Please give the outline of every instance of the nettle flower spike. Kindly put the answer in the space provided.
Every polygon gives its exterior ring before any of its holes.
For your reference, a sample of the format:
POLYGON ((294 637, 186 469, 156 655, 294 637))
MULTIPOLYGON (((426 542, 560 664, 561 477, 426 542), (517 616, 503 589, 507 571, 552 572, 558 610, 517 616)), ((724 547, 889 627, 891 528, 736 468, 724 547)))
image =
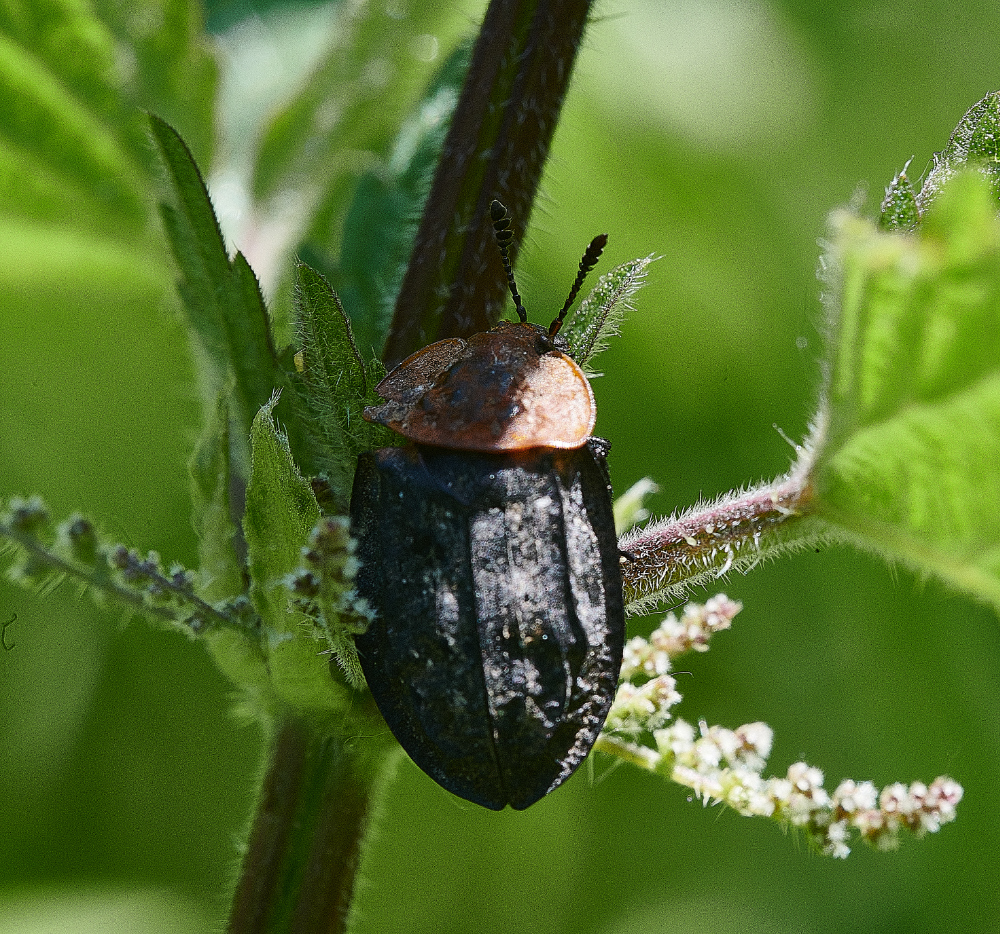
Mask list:
POLYGON ((296 604, 315 622, 316 632, 328 642, 328 651, 335 659, 349 684, 359 687, 365 684, 352 637, 366 630, 373 617, 372 610, 353 588, 359 564, 355 555, 357 543, 350 535, 348 518, 336 516, 322 518, 311 532, 308 543, 302 548, 302 566, 291 575, 288 582, 296 604))
POLYGON ((688 604, 679 618, 671 612, 648 638, 635 637, 626 645, 619 689, 596 748, 661 774, 692 790, 705 804, 724 803, 741 815, 767 817, 801 830, 821 854, 845 859, 854 835, 881 851, 897 848, 902 830, 923 836, 954 820, 964 789, 949 777, 939 777, 931 783, 891 784, 881 791, 872 783, 844 779, 832 794, 825 790, 823 771, 800 761, 791 765, 784 776, 763 776, 773 743, 773 732, 765 722, 748 723, 733 730, 699 721, 697 727, 682 719, 672 720, 671 710, 682 698, 671 672, 674 658, 688 651, 706 652, 712 634, 729 628, 741 605, 721 594, 702 604, 688 604))
POLYGON ((155 550, 142 555, 137 551, 105 538, 88 518, 75 514, 55 525, 46 504, 37 497, 13 497, 5 504, 0 501, 0 541, 7 542, 0 555, 7 553, 11 560, 6 573, 13 581, 44 591, 57 586, 65 580, 74 580, 100 604, 110 601, 150 620, 193 636, 220 629, 227 629, 243 632, 254 631, 260 623, 247 599, 241 595, 216 603, 209 603, 196 593, 197 574, 175 563, 165 570, 155 550))

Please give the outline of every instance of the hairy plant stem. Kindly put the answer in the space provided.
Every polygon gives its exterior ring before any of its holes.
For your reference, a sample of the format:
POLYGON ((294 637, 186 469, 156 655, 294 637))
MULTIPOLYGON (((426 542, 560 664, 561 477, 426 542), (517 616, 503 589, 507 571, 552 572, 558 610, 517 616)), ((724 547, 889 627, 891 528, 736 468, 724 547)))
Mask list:
POLYGON ((641 529, 629 531, 621 538, 623 587, 626 605, 631 612, 642 612, 686 590, 735 571, 744 572, 757 563, 784 551, 807 547, 830 538, 832 530, 812 512, 813 491, 810 480, 811 452, 800 452, 801 460, 789 474, 765 485, 728 494, 714 502, 694 507, 677 516, 653 522, 641 529))
POLYGON ((657 751, 637 743, 630 742, 621 738, 602 733, 595 742, 594 749, 614 756, 619 760, 630 763, 647 771, 654 771, 663 757, 657 751))
POLYGON ((480 30, 463 88, 451 122, 397 302, 383 358, 390 367, 428 342, 450 336, 465 336, 491 327, 501 315, 506 301, 506 278, 494 240, 487 208, 497 198, 509 208, 515 221, 513 257, 524 233, 587 20, 591 0, 492 0, 480 30))
POLYGON ((398 759, 398 747, 379 741, 349 744, 314 720, 289 715, 278 724, 271 743, 270 758, 232 905, 228 929, 231 934, 338 934, 347 931, 359 863, 382 781, 398 759))

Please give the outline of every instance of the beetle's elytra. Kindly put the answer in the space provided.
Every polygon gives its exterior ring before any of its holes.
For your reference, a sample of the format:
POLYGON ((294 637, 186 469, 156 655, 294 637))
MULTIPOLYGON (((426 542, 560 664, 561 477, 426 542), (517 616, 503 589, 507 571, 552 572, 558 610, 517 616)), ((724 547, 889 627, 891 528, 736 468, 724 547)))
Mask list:
POLYGON ((526 808, 563 782, 585 758, 599 734, 614 695, 623 652, 624 616, 618 547, 614 527, 604 442, 590 437, 596 412, 589 384, 557 331, 587 272, 595 263, 607 238, 597 238, 588 249, 565 307, 548 329, 527 323, 508 262, 509 222, 505 208, 494 201, 491 212, 520 323, 502 322, 483 335, 437 342, 406 359, 376 387, 384 403, 366 409, 364 418, 388 425, 409 441, 404 447, 380 449, 360 456, 351 501, 352 529, 359 542, 357 590, 375 609, 375 620, 356 641, 361 664, 376 703, 396 738, 418 766, 450 792, 491 809, 526 808))

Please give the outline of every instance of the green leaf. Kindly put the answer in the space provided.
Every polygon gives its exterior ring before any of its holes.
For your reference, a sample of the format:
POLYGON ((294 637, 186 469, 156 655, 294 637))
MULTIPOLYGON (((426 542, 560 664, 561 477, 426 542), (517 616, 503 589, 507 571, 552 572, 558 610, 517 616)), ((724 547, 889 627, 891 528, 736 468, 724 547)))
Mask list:
MULTIPOLYGON (((469 45, 463 42, 440 67, 415 108, 399 129, 388 155, 376 157, 371 152, 348 171, 330 177, 316 204, 297 251, 299 257, 333 282, 351 318, 358 345, 366 354, 381 355, 396 299, 441 148, 468 63, 469 45), (361 163, 369 167, 374 159, 376 164, 359 175, 361 163)), ((275 292, 275 319, 287 314, 284 295, 291 293, 291 276, 275 292)))
POLYGON ((908 161, 887 188, 880 210, 879 227, 884 230, 911 230, 916 227, 920 219, 917 195, 906 173, 910 163, 908 161))
POLYGON ((317 452, 316 471, 328 480, 339 511, 346 514, 357 456, 361 451, 392 443, 391 433, 362 419, 363 406, 379 401, 373 391, 382 367, 374 360, 366 367, 352 335, 350 322, 337 296, 323 276, 301 262, 296 267, 295 299, 296 321, 303 389, 300 395, 306 407, 304 418, 313 441, 313 450, 317 452))
POLYGON ((339 206, 329 198, 320 204, 302 250, 303 256, 315 256, 324 271, 329 272, 350 315, 360 349, 380 358, 416 232, 416 226, 430 188, 439 155, 468 65, 470 45, 465 42, 449 56, 430 83, 418 105, 399 130, 387 160, 360 178, 344 220, 342 245, 338 264, 331 263, 322 249, 329 239, 327 233, 339 206))
POLYGON ((276 426, 272 416, 277 394, 259 410, 251 429, 252 464, 243 524, 248 550, 248 565, 252 582, 250 596, 263 624, 262 640, 272 684, 279 697, 299 708, 342 708, 348 701, 345 687, 331 678, 329 665, 316 642, 325 635, 314 630, 310 618, 295 605, 288 583, 301 562, 302 550, 321 515, 311 486, 295 466, 286 437, 276 426), (310 631, 315 633, 315 639, 307 638, 310 631))
POLYGON ((1000 90, 988 94, 967 111, 957 126, 944 150, 934 154, 934 165, 924 182, 917 200, 922 214, 927 209, 949 179, 967 167, 974 167, 990 180, 995 198, 1000 191, 1000 90))
POLYGON ((884 230, 912 230, 919 224, 923 215, 938 196, 947 181, 965 169, 975 169, 990 181, 995 198, 1000 197, 1000 90, 988 94, 967 111, 952 134, 944 150, 934 153, 932 168, 924 180, 920 190, 916 192, 906 173, 910 163, 906 163, 887 188, 880 210, 879 226, 884 230))
POLYGON ((189 323, 198 340, 206 372, 206 395, 212 406, 223 386, 232 384, 230 415, 234 420, 234 439, 247 437, 252 416, 285 380, 273 351, 266 308, 255 275, 240 253, 230 261, 203 179, 185 143, 173 129, 155 115, 149 119, 153 135, 167 171, 171 202, 161 206, 163 219, 181 275, 179 289, 187 311, 189 323))
POLYGON ((29 4, 3 0, 0 5, 0 173, 3 211, 48 220, 69 218, 127 239, 130 230, 144 228, 147 217, 146 188, 141 120, 120 98, 120 84, 115 67, 113 38, 83 4, 64 0, 44 0, 29 4), (84 217, 73 217, 78 209, 84 217))
POLYGON ((309 483, 297 470, 285 435, 278 430, 272 416, 278 398, 276 393, 260 410, 254 419, 251 431, 252 465, 243 525, 248 547, 248 563, 254 585, 252 595, 263 618, 278 630, 287 630, 284 604, 275 611, 272 605, 274 595, 285 591, 284 577, 298 567, 301 549, 320 516, 319 508, 309 483))
POLYGON ((207 420, 190 462, 193 522, 199 541, 200 568, 204 585, 204 596, 211 601, 233 597, 243 591, 241 567, 235 546, 236 528, 231 518, 230 427, 228 409, 228 391, 223 391, 207 420))
POLYGON ((428 40, 436 42, 451 18, 448 7, 405 0, 389 7, 383 4, 340 4, 327 52, 296 98, 276 114, 265 133, 256 162, 253 185, 256 199, 265 200, 290 189, 315 190, 317 178, 327 187, 346 171, 353 176, 358 164, 358 152, 385 152, 411 101, 424 81, 429 65, 420 61, 420 45, 428 40))
POLYGON ((148 194, 150 162, 143 117, 122 99, 114 39, 84 4, 71 0, 40 0, 36 4, 0 0, 0 243, 5 261, 0 265, 0 301, 17 314, 30 306, 32 313, 66 313, 67 301, 79 301, 80 283, 87 283, 88 304, 118 302, 128 293, 140 307, 156 307, 162 303, 170 283, 169 267, 158 258, 162 252, 148 194))
POLYGON ((595 375, 586 364, 608 346, 608 340, 617 334, 625 313, 631 309, 631 297, 644 285, 648 267, 655 257, 650 256, 621 264, 602 276, 594 288, 577 310, 568 320, 562 332, 570 344, 570 355, 591 375, 595 375))
POLYGON ((366 631, 372 617, 371 611, 366 602, 358 598, 353 586, 359 563, 355 557, 356 543, 351 537, 349 517, 337 516, 323 519, 312 532, 307 548, 303 552, 303 567, 295 576, 293 586, 303 606, 317 622, 325 635, 330 651, 340 668, 343 677, 350 686, 363 690, 366 684, 353 637, 366 631))
POLYGON ((158 115, 179 130, 202 166, 210 166, 214 147, 215 123, 215 100, 218 69, 209 38, 204 31, 202 4, 196 0, 105 0, 93 0, 97 13, 113 34, 127 60, 125 90, 128 97, 137 107, 158 115))
POLYGON ((834 356, 829 374, 826 405, 827 434, 813 473, 816 513, 866 546, 944 580, 1000 608, 1000 366, 1000 226, 988 180, 972 171, 956 176, 942 191, 915 233, 884 233, 857 217, 844 214, 836 218, 831 260, 841 282, 841 310, 833 332, 834 356))
MULTIPOLYGON (((401 278, 398 237, 410 244, 420 205, 399 204, 394 191, 389 192, 389 216, 385 204, 374 205, 378 226, 388 235, 359 248, 368 257, 382 249, 390 254, 365 267, 360 284, 362 303, 355 312, 354 282, 340 281, 336 274, 340 246, 351 252, 344 220, 361 176, 368 174, 393 190, 396 167, 388 155, 400 126, 434 69, 438 46, 447 46, 459 24, 448 6, 404 0, 389 7, 381 4, 337 4, 327 49, 297 96, 276 112, 262 134, 250 188, 265 213, 274 206, 287 217, 289 200, 295 203, 297 254, 332 279, 343 295, 353 319, 362 323, 359 332, 362 349, 381 348, 385 332, 373 323, 368 311, 373 306, 382 319, 392 312, 381 292, 398 289, 401 278), (373 303, 367 286, 372 277, 379 281, 373 303), (403 228, 389 227, 402 216, 403 228)), ((283 340, 289 332, 291 276, 276 288, 273 312, 276 335, 283 340)), ((372 216, 354 217, 367 227, 372 216)), ((427 190, 424 186, 419 193, 421 202, 427 190)))

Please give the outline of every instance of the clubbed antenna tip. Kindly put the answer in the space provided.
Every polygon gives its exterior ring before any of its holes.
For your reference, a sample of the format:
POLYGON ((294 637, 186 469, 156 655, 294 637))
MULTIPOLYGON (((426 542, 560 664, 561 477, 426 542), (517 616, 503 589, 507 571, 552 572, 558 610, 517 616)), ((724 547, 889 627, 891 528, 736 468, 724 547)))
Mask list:
POLYGON ((589 272, 595 267, 607 243, 608 238, 607 234, 600 234, 593 239, 587 248, 580 262, 578 273, 564 305, 556 318, 552 323, 549 330, 549 336, 551 337, 558 333, 569 309, 572 305, 589 272))
POLYGON ((505 206, 497 200, 493 200, 490 206, 490 214, 498 247, 500 251, 510 293, 514 301, 517 313, 522 324, 527 322, 527 313, 521 301, 514 278, 509 255, 510 245, 513 239, 512 222, 509 214, 505 206))

